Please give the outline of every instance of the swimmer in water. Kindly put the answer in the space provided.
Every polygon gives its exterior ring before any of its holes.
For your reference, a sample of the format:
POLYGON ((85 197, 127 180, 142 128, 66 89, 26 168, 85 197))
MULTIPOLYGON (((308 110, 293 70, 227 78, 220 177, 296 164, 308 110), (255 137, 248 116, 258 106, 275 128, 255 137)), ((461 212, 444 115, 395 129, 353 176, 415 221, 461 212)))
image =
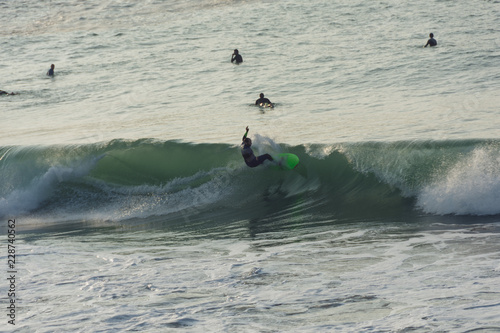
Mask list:
POLYGON ((261 92, 260 97, 257 101, 256 99, 255 105, 259 105, 264 106, 262 105, 268 104, 272 107, 273 105, 271 101, 269 99, 265 98, 263 92, 262 94, 261 92))
POLYGON ((46 75, 49 76, 53 77, 54 75, 54 70, 55 66, 56 65, 52 64, 50 69, 48 71, 46 75))
POLYGON ((427 43, 424 47, 430 46, 432 47, 437 45, 437 41, 434 38, 433 32, 432 34, 431 32, 429 36, 430 38, 427 42, 427 43))
POLYGON ((246 131, 242 139, 242 144, 241 153, 248 167, 256 167, 260 165, 265 161, 268 160, 273 161, 273 158, 268 154, 261 155, 257 157, 254 154, 252 148, 251 150, 252 141, 251 139, 247 137, 249 129, 247 125, 246 130, 246 131))
POLYGON ((240 55, 238 50, 236 49, 235 49, 233 54, 232 55, 231 61, 232 63, 235 62, 237 64, 239 64, 243 62, 242 56, 240 55))

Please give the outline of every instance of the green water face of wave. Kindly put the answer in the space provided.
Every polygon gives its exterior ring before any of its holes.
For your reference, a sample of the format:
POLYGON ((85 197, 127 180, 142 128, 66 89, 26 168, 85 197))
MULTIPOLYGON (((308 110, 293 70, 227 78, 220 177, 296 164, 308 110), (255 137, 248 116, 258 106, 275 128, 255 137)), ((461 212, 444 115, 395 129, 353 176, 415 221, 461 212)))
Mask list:
POLYGON ((264 142, 254 144, 255 152, 289 152, 300 156, 300 165, 293 171, 274 170, 265 166, 250 169, 243 163, 238 147, 222 144, 193 144, 177 142, 161 142, 145 139, 134 141, 116 140, 99 144, 75 146, 25 147, 5 147, 0 150, 2 175, 0 190, 0 216, 47 216, 54 220, 71 217, 119 221, 134 218, 147 218, 151 216, 169 216, 182 212, 200 217, 216 214, 218 218, 243 219, 251 217, 266 219, 273 215, 276 219, 318 216, 322 219, 343 218, 398 217, 409 213, 479 215, 500 215, 500 190, 499 143, 494 141, 467 141, 368 143, 300 146, 281 146, 264 142))

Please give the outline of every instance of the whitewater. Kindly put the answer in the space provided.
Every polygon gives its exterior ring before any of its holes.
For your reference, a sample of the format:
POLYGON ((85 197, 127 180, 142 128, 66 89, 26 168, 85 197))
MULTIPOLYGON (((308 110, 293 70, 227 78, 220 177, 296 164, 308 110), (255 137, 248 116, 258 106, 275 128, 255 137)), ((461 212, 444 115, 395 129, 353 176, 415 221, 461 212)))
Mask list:
POLYGON ((436 0, 411 3, 392 1, 286 1, 150 0, 139 3, 126 0, 70 1, 0 1, 0 17, 2 56, 0 89, 18 94, 0 96, 0 235, 3 272, 0 278, 1 332, 159 332, 183 330, 205 332, 499 332, 500 260, 500 148, 498 108, 500 104, 500 4, 496 1, 475 0, 465 3, 436 0), (256 154, 294 153, 301 161, 293 171, 274 170, 268 163, 252 169, 245 166, 238 146, 248 125, 256 154), (253 105, 261 92, 276 105, 271 109, 253 105), (244 58, 239 66, 229 61, 235 48, 244 58), (430 32, 436 36, 438 46, 424 48, 430 32), (15 326, 8 307, 15 300, 15 326), (55 77, 45 75, 51 64, 55 64, 55 77), (15 265, 8 261, 15 252, 15 265))

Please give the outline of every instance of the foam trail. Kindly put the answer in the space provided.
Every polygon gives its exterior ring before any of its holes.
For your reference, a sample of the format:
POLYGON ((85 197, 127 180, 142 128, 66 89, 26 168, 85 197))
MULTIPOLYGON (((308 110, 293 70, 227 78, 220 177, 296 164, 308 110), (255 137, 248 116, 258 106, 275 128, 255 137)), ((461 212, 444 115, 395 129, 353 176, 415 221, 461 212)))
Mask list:
POLYGON ((198 212, 203 206, 215 203, 219 201, 224 197, 230 196, 231 190, 227 188, 229 180, 225 180, 217 176, 230 172, 225 168, 215 168, 208 172, 201 171, 189 177, 181 178, 176 178, 164 185, 153 186, 147 185, 120 187, 115 187, 111 190, 107 185, 103 185, 103 191, 113 194, 107 198, 107 207, 99 213, 94 213, 93 217, 104 220, 120 220, 130 218, 144 218, 153 215, 165 215, 187 210, 191 213, 198 212), (210 180, 204 181, 202 180, 209 176, 210 180), (200 181, 203 183, 194 185, 200 181))

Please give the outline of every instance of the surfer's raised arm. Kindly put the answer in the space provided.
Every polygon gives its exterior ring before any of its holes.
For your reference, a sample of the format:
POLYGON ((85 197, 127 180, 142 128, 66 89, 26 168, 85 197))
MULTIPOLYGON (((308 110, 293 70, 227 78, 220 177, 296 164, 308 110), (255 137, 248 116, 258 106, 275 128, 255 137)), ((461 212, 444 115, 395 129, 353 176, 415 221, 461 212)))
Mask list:
POLYGON ((247 125, 246 130, 246 131, 242 139, 242 142, 244 142, 248 134, 249 128, 247 125))

